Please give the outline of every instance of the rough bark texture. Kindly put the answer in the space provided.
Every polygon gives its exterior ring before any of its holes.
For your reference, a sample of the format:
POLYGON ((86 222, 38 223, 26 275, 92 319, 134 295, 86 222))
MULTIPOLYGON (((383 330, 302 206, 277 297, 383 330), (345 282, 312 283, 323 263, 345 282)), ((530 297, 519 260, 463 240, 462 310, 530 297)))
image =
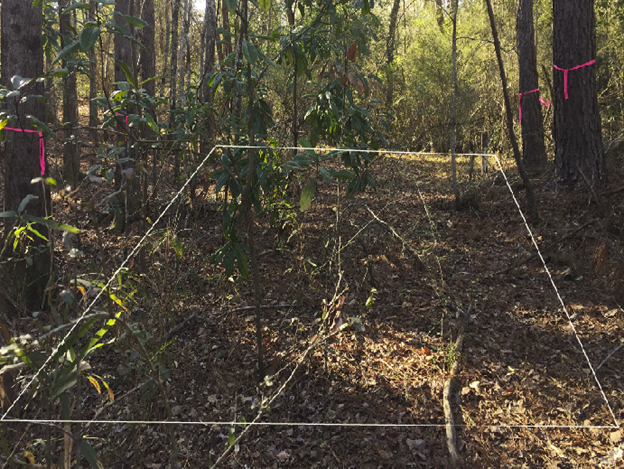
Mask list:
MULTIPOLYGON (((0 83, 12 90, 11 79, 15 74, 25 77, 37 77, 43 73, 42 23, 43 18, 41 5, 31 9, 31 3, 23 0, 3 0, 1 11, 1 46, 2 62, 0 83)), ((5 184, 4 211, 17 210, 23 198, 32 193, 40 198, 29 203, 26 210, 29 214, 37 216, 46 216, 49 197, 41 184, 31 184, 31 180, 41 176, 39 157, 40 153, 38 134, 5 130, 2 157, 5 184)), ((18 301, 30 309, 40 307, 49 272, 51 259, 49 251, 45 249, 42 253, 33 255, 33 267, 26 267, 25 263, 13 264, 5 264, 0 271, 0 282, 8 291, 15 292, 19 296, 18 301)), ((45 117, 44 104, 36 99, 29 99, 23 103, 19 103, 20 97, 7 99, 5 104, 10 113, 17 116, 17 120, 10 122, 8 127, 32 130, 33 126, 25 116, 29 114, 44 122, 45 117)), ((21 95, 44 95, 44 83, 34 83, 21 89, 21 95)), ((11 312, 9 305, 5 305, 0 294, 0 308, 6 312, 11 312)), ((47 236, 47 231, 44 227, 37 225, 36 229, 47 236)))
MULTIPOLYGON (((64 67, 70 71, 63 79, 63 134, 64 138, 63 149, 63 176, 66 182, 76 183, 79 179, 80 175, 80 148, 77 142, 74 138, 74 128, 78 122, 78 104, 76 84, 75 57, 72 55, 62 61, 64 67)), ((69 4, 69 0, 61 0, 59 3, 59 22, 61 41, 61 47, 63 48, 70 44, 74 39, 72 31, 72 12, 65 14, 63 13, 69 4)))
MULTIPOLYGON (((516 22, 519 75, 519 93, 526 93, 539 87, 538 78, 536 48, 534 38, 533 15, 533 0, 517 0, 516 7, 516 22)), ((521 124, 523 149, 523 160, 527 167, 535 167, 544 164, 547 160, 544 142, 544 130, 541 112, 541 104, 539 100, 539 92, 521 95, 522 120, 521 124)))
POLYGON ((452 61, 454 85, 452 107, 451 111, 450 134, 451 164, 453 189, 455 197, 456 207, 460 209, 460 194, 457 181, 456 160, 456 118, 457 100, 458 88, 457 65, 457 24, 458 0, 455 0, 453 6, 452 29, 452 61))
MULTIPOLYGON (((115 34, 114 37, 115 61, 114 68, 115 72, 115 76, 114 78, 116 82, 127 81, 126 77, 120 64, 120 60, 128 65, 132 70, 132 57, 131 44, 130 40, 124 37, 120 34, 115 34)), ((130 2, 133 0, 117 0, 115 10, 121 14, 130 15, 130 2)), ((115 21, 122 26, 128 29, 130 26, 123 16, 119 15, 115 15, 115 21)))
MULTIPOLYGON (((171 104, 171 109, 176 108, 177 94, 176 80, 177 74, 178 44, 179 35, 178 32, 179 20, 180 0, 173 0, 171 36, 171 44, 170 48, 171 52, 171 67, 169 76, 170 80, 171 104)), ((173 127, 174 116, 172 112, 170 119, 170 126, 173 127)))
MULTIPOLYGON (((142 13, 142 18, 148 25, 142 28, 143 38, 143 44, 147 50, 141 51, 140 66, 142 82, 156 75, 155 52, 155 23, 154 0, 145 0, 142 13)), ((155 81, 153 80, 144 85, 147 93, 151 96, 155 96, 155 81)))
MULTIPOLYGON (((555 159, 554 182, 561 184, 584 184, 582 173, 593 184, 605 179, 604 161, 601 137, 601 129, 596 90, 596 65, 595 64, 569 71, 567 87, 569 99, 565 100, 564 79, 565 72, 555 69, 553 82, 555 159)), ((564 69, 569 69, 586 63, 596 58, 595 16, 593 0, 553 0, 553 64, 564 69)))
POLYGON ((486 0, 487 9, 499 68, 505 106, 506 124, 509 138, 513 151, 514 159, 525 188, 530 221, 535 224, 539 221, 539 217, 537 207, 537 202, 531 181, 528 176, 521 157, 515 134, 513 127, 513 120, 507 82, 496 25, 495 19, 492 7, 491 0, 486 0))
POLYGON ((184 94, 184 80, 187 66, 186 61, 188 53, 188 38, 189 24, 190 0, 184 0, 182 24, 182 32, 180 42, 178 61, 178 74, 179 72, 178 85, 179 88, 178 93, 181 98, 184 94))

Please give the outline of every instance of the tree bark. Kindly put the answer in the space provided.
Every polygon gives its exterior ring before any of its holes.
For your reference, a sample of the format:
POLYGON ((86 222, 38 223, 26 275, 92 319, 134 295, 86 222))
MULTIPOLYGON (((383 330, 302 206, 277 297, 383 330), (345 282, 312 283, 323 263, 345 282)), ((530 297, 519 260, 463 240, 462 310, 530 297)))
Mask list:
POLYGON ((401 0, 394 0, 393 6, 391 11, 390 20, 387 43, 386 46, 387 72, 388 80, 386 94, 386 107, 390 108, 393 104, 394 86, 393 66, 394 60, 394 54, 396 47, 396 33, 398 18, 398 14, 400 6, 401 0))
POLYGON ((453 4, 452 31, 452 61, 454 85, 453 97, 451 113, 450 132, 451 165, 452 177, 452 182, 455 199, 456 208, 460 209, 461 199, 457 181, 456 158, 456 118, 457 100, 458 88, 457 65, 457 24, 458 0, 455 0, 453 4))
MULTIPOLYGON (((120 34, 115 34, 114 37, 115 62, 114 67, 115 75, 114 79, 117 82, 127 81, 125 74, 120 64, 122 60, 131 70, 133 69, 132 58, 131 44, 130 40, 124 37, 120 34)), ((115 10, 124 15, 130 15, 130 2, 133 0, 117 0, 115 10)), ((126 19, 120 15, 115 15, 115 21, 125 28, 129 28, 129 25, 126 19)))
POLYGON ((171 3, 172 2, 168 1, 165 6, 165 30, 162 50, 164 58, 164 62, 162 72, 162 77, 160 89, 160 95, 163 96, 165 95, 165 90, 166 78, 169 72, 169 51, 170 39, 171 19, 170 17, 171 3))
MULTIPOLYGON (((2 63, 0 78, 0 83, 12 91, 11 78, 16 75, 32 78, 43 75, 42 6, 31 8, 31 3, 23 0, 3 0, 1 10, 1 29, 0 44, 2 63)), ((4 173, 4 202, 6 211, 17 210, 22 200, 29 194, 35 194, 38 198, 27 205, 26 212, 32 215, 43 217, 49 214, 49 192, 39 183, 31 185, 31 180, 41 176, 40 157, 40 142, 38 134, 5 129, 2 153, 4 173)), ((50 271, 51 254, 48 249, 43 248, 41 252, 32 254, 33 264, 29 267, 24 263, 5 264, 0 275, 6 277, 1 280, 6 287, 20 296, 17 300, 29 309, 40 308, 50 271)), ((32 98, 20 103, 20 96, 4 100, 9 113, 16 116, 16 120, 10 121, 8 127, 26 130, 35 130, 26 116, 31 115, 40 120, 45 121, 44 103, 32 98)), ((44 94, 44 84, 40 82, 23 87, 20 91, 22 96, 44 94)), ((13 313, 12 305, 4 305, 0 298, 0 308, 9 313, 13 313)), ((44 235, 48 237, 48 230, 37 224, 36 229, 44 235)), ((45 246, 45 241, 35 238, 35 243, 45 246)))
POLYGON ((495 19, 491 3, 491 0, 486 0, 487 9, 495 48, 503 92, 506 116, 506 121, 509 139, 511 143, 514 157, 517 167, 525 188, 530 219, 533 224, 538 223, 539 219, 537 208, 537 202, 531 181, 528 176, 522 160, 513 127, 513 119, 507 81, 503 63, 502 57, 495 19))
POLYGON ((583 182, 583 173, 592 185, 606 180, 601 133, 601 125, 596 92, 596 64, 584 65, 596 58, 596 46, 594 0, 553 0, 553 64, 563 69, 569 69, 582 65, 586 66, 568 72, 567 87, 568 100, 566 99, 565 80, 566 72, 555 69, 553 82, 555 161, 554 181, 559 184, 572 185, 583 182))
MULTIPOLYGON (((78 104, 76 83, 75 56, 72 54, 69 58, 62 61, 63 67, 68 69, 69 73, 63 78, 63 134, 64 138, 63 147, 63 179, 73 184, 77 183, 80 177, 80 148, 74 136, 74 128, 78 122, 78 104)), ((69 0, 59 0, 59 20, 61 47, 63 48, 70 44, 74 39, 72 31, 72 12, 65 14, 65 10, 69 4, 69 0)))
POLYGON ((544 142, 544 130, 539 97, 539 91, 526 94, 522 94, 539 88, 537 68, 537 58, 534 37, 533 14, 533 0, 517 0, 516 7, 516 22, 519 76, 519 104, 522 114, 521 123, 523 160, 527 167, 537 167, 547 162, 546 152, 544 142))
MULTIPOLYGON (((98 146, 98 132, 96 128, 99 124, 97 103, 93 100, 97 97, 97 58, 93 47, 88 51, 89 63, 89 123, 91 140, 96 147, 98 146)), ((89 11, 90 19, 94 21, 96 14, 96 1, 90 0, 90 7, 89 11)))
MULTIPOLYGON (((142 14, 142 18, 148 25, 143 28, 143 44, 147 50, 142 51, 140 60, 141 80, 144 81, 156 75, 155 52, 155 23, 154 0, 144 0, 144 4, 142 14)), ((144 85, 147 93, 151 96, 155 96, 155 81, 153 80, 144 85)), ((153 113, 153 109, 149 110, 153 113)))
POLYGON ((189 16, 188 18, 190 7, 190 0, 184 0, 183 13, 183 21, 178 60, 178 75, 179 73, 178 82, 178 93, 181 98, 184 94, 184 87, 186 67, 186 63, 188 44, 189 16))

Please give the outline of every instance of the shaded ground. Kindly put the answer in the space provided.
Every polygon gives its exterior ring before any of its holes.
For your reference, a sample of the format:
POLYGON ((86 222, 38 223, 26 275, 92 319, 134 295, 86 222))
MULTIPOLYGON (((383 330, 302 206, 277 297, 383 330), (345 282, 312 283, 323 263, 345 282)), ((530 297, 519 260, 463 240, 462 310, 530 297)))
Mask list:
MULTIPOLYGON (((517 209, 499 175, 462 184, 473 195, 464 211, 454 211, 445 158, 419 157, 408 160, 388 157, 376 162, 377 190, 346 201, 343 188, 320 182, 317 197, 297 226, 290 224, 280 230, 259 219, 257 228, 264 293, 263 334, 270 381, 257 385, 254 310, 241 308, 253 304, 252 283, 235 275, 230 281, 207 260, 221 244, 219 205, 206 178, 192 209, 185 201, 175 206, 156 236, 150 237, 144 262, 137 258, 115 291, 155 362, 167 370, 166 389, 176 421, 194 422, 253 421, 260 404, 280 389, 300 361, 296 374, 259 420, 273 424, 251 428, 224 463, 227 467, 447 467, 448 461, 441 392, 453 361, 460 358, 462 366, 453 404, 459 427, 460 452, 469 467, 595 467, 622 453, 621 431, 607 428, 510 428, 506 426, 611 426, 615 424, 541 263, 535 259, 505 273, 498 273, 535 252, 517 209), (346 288, 342 318, 360 318, 363 328, 347 327, 328 341, 326 374, 323 347, 317 347, 302 361, 303 353, 320 330, 323 302, 346 288), (457 328, 468 305, 473 306, 461 355, 452 350, 457 328), (422 424, 418 427, 381 427, 301 426, 295 423, 422 424), (182 256, 175 252, 176 239, 185 248, 182 256), (290 238, 280 252, 274 246, 290 238), (390 225, 406 244, 387 230, 390 225), (371 211, 387 224, 376 222, 371 211)), ((542 223, 533 230, 540 246, 547 246, 599 215, 606 230, 590 225, 548 252, 545 258, 591 364, 596 368, 621 341, 623 271, 612 248, 621 253, 623 191, 588 204, 588 193, 539 191, 542 223)), ((104 420, 165 420, 157 389, 135 345, 119 330, 116 341, 90 360, 91 371, 105 379, 116 397, 113 405, 84 380, 82 418, 104 420)), ((107 467, 165 467, 170 458, 169 426, 119 423, 83 426, 107 467)), ((231 424, 175 425, 178 460, 182 467, 206 467, 227 449, 231 424)), ((84 212, 69 211, 73 203, 92 199, 96 186, 90 185, 70 200, 56 197, 58 218, 85 229, 79 244, 85 255, 75 267, 85 279, 93 278, 102 261, 93 226, 84 212)), ((616 419, 621 423, 624 400, 623 351, 619 351, 597 373, 616 419)), ((140 223, 133 223, 125 237, 105 232, 102 243, 110 272, 142 234, 140 223)), ((9 447, 30 450, 40 462, 45 455, 34 441, 45 433, 33 426, 8 430, 9 447)), ((72 270, 59 245, 60 282, 72 270)), ((40 333, 33 322, 20 321, 20 332, 40 333)), ((159 185, 159 207, 163 207, 171 191, 159 185)), ((24 414, 36 416, 36 397, 24 414)), ((57 441, 53 453, 60 454, 63 444, 57 441)), ((468 174, 465 161, 459 171, 468 174)))

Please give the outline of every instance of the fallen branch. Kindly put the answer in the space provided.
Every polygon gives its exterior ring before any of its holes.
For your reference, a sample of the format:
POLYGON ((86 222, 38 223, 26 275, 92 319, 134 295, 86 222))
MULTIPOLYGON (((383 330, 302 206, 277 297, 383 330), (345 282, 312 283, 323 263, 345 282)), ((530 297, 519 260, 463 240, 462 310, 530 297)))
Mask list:
POLYGON ((407 248, 410 253, 417 259, 420 269, 427 270, 426 266, 420 256, 416 250, 412 248, 406 240, 401 236, 400 236, 394 228, 386 222, 378 217, 365 203, 364 206, 375 219, 377 222, 383 226, 392 234, 402 242, 404 248, 407 248))
POLYGON ((602 362, 594 371, 597 372, 613 355, 624 346, 624 343, 621 343, 618 347, 609 354, 602 362))
MULTIPOLYGON (((587 222, 572 232, 560 238, 546 247, 541 249, 541 253, 543 254, 551 250, 556 247, 561 243, 567 240, 575 235, 584 229, 588 226, 594 223, 599 222, 599 219, 594 219, 587 222)), ((539 256, 539 253, 534 253, 523 260, 509 267, 499 271, 492 274, 492 276, 501 274, 506 273, 531 261, 539 256)))
POLYGON ((457 375, 459 368, 459 355, 463 345, 464 333, 467 322, 472 309, 472 305, 470 305, 464 315, 463 320, 459 328, 458 333, 454 347, 455 359, 451 369, 449 377, 445 384, 443 392, 443 403, 446 425, 447 445, 448 445, 451 467, 460 467, 460 457, 457 449, 455 423, 451 407, 451 394, 454 377, 457 375))

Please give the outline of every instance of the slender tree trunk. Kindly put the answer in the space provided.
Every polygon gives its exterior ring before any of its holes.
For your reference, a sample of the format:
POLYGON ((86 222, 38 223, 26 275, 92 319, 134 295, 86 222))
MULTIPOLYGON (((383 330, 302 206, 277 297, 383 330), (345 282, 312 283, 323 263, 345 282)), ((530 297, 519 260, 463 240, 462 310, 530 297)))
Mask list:
POLYGON ((187 56, 188 35, 189 25, 188 16, 190 4, 190 0, 184 0, 183 11, 183 24, 179 50, 178 65, 178 87, 179 85, 178 93, 181 98, 184 94, 184 81, 186 69, 185 66, 185 60, 187 56))
POLYGON ((517 0, 516 7, 516 22, 519 76, 519 104, 522 114, 521 121, 523 160, 527 167, 537 167, 547 162, 544 140, 544 134, 539 91, 523 94, 539 88, 537 68, 537 61, 536 48, 534 40, 533 11, 533 0, 517 0))
POLYGON ((566 72, 555 69, 553 81, 555 160, 554 181, 563 184, 584 184, 584 175, 592 185, 601 182, 606 179, 601 133, 601 125, 596 92, 596 63, 589 63, 596 58, 596 46, 594 0, 553 0, 553 65, 563 69, 580 68, 567 72, 567 91, 565 80, 566 72))
MULTIPOLYGON (((200 55, 203 59, 203 67, 201 70, 201 94, 204 100, 203 102, 209 103, 213 103, 213 93, 211 87, 208 86, 208 80, 204 77, 214 71, 217 19, 216 15, 215 0, 206 0, 206 9, 204 19, 204 30, 205 46, 200 55)), ((206 132, 209 139, 213 139, 214 129, 214 123, 209 115, 205 122, 206 132)), ((209 149, 211 142, 202 139, 202 153, 205 154, 209 149)))
MULTIPOLYGON (((40 120, 45 121, 45 105, 33 97, 21 103, 21 98, 30 95, 44 95, 44 83, 36 82, 22 88, 18 97, 7 98, 4 102, 7 111, 17 118, 6 127, 22 130, 18 131, 4 129, 4 143, 2 147, 2 155, 4 175, 4 211, 16 211, 25 197, 30 194, 36 195, 39 199, 31 200, 25 210, 29 214, 45 218, 49 213, 49 193, 41 183, 31 184, 32 179, 41 177, 41 170, 47 168, 46 161, 40 161, 40 138, 37 132, 25 132, 34 129, 32 122, 25 116, 31 115, 40 120)), ((0 45, 2 61, 0 83, 10 90, 14 89, 11 80, 13 76, 36 77, 43 75, 42 6, 31 7, 32 2, 21 0, 3 0, 0 12, 0 45)), ((45 248, 45 241, 34 236, 33 244, 38 244, 43 250, 35 249, 31 255, 32 265, 22 262, 5 263, 0 270, 0 282, 16 296, 15 301, 30 310, 41 308, 51 267, 51 251, 45 248)), ((4 297, 0 294, 0 310, 11 315, 15 313, 10 301, 4 304, 4 297)), ((45 226, 36 225, 35 228, 45 236, 49 236, 45 226)))
POLYGON ((386 46, 387 74, 388 78, 386 93, 386 107, 390 108, 393 104, 394 86, 394 72, 393 68, 394 59, 394 55, 396 47, 396 35, 398 16, 401 0, 394 0, 393 6, 391 11, 390 20, 387 43, 386 46))
POLYGON ((160 95, 163 96, 165 95, 165 90, 166 78, 169 72, 169 52, 170 40, 171 20, 170 16, 171 5, 171 1, 167 1, 164 14, 165 16, 165 31, 163 44, 164 46, 162 50, 164 58, 164 63, 162 71, 162 77, 160 89, 160 95))
MULTIPOLYGON (((179 20, 180 0, 173 0, 171 42, 171 57, 170 85, 171 99, 170 110, 173 111, 177 105, 177 88, 176 84, 177 72, 178 48, 178 32, 179 20)), ((176 189, 179 185, 180 164, 178 151, 174 151, 174 185, 176 189)), ((174 129, 175 125, 175 116, 173 112, 170 112, 169 125, 170 129, 174 129)))
POLYGON ((495 19, 491 4, 491 0, 486 0, 487 9, 499 68, 504 99, 508 134, 511 143, 516 164, 525 188, 531 222, 535 224, 539 221, 539 217, 537 209, 537 203, 532 184, 528 176, 522 160, 513 127, 513 119, 511 105, 509 97, 507 81, 505 73, 495 19))
MULTIPOLYGON (((132 63, 131 41, 120 34, 115 34, 114 39, 115 59, 114 70, 115 74, 114 78, 116 82, 127 81, 125 74, 120 64, 120 61, 124 62, 131 69, 133 68, 132 63)), ((128 28, 129 24, 122 15, 129 15, 130 13, 130 4, 132 0, 116 0, 116 11, 122 14, 115 16, 115 21, 123 27, 128 28)))
MULTIPOLYGON (((94 48, 91 48, 88 53, 89 63, 89 123, 91 140, 97 148, 99 136, 96 129, 99 124, 97 103, 93 100, 97 97, 97 59, 94 48)), ((89 15, 91 20, 94 21, 97 13, 97 10, 95 1, 91 0, 89 4, 89 15)))
POLYGON ((461 202, 457 179, 456 160, 456 117, 457 101, 458 87, 457 64, 457 24, 458 0, 455 0, 453 6, 452 29, 452 59, 454 86, 451 114, 450 131, 450 138, 452 181, 455 198, 456 206, 459 210, 461 202))
MULTIPOLYGON (((78 122, 78 104, 76 84, 76 73, 74 64, 75 60, 73 56, 68 60, 63 60, 63 66, 70 71, 63 79, 63 133, 64 137, 63 150, 63 159, 64 179, 74 185, 80 178, 80 148, 74 134, 74 128, 78 122)), ((69 3, 68 0, 60 0, 59 5, 59 21, 61 41, 61 47, 65 47, 73 41, 72 24, 72 12, 64 13, 69 3)))

